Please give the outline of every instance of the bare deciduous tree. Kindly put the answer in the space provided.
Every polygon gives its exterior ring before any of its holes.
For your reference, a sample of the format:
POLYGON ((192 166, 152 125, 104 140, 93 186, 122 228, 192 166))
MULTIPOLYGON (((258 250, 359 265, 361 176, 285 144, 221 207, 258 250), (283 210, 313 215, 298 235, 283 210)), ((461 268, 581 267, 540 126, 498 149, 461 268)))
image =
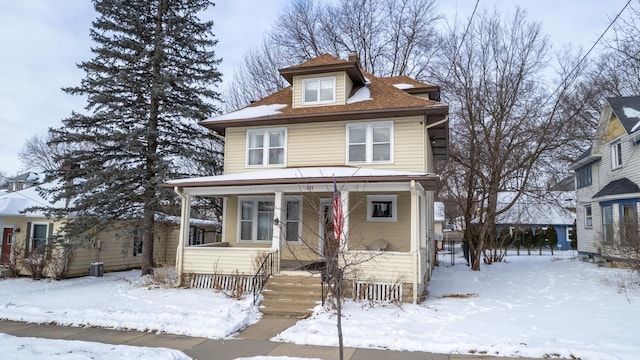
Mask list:
POLYGON ((451 165, 456 180, 448 179, 449 190, 456 193, 464 213, 466 224, 465 236, 470 242, 473 270, 479 270, 481 256, 487 240, 496 236, 494 226, 496 217, 510 208, 524 192, 535 185, 540 186, 545 174, 540 165, 545 155, 557 150, 566 141, 563 127, 568 118, 559 116, 559 104, 571 85, 576 73, 563 75, 563 80, 552 93, 541 80, 544 76, 550 51, 548 42, 539 23, 528 21, 524 11, 517 9, 513 15, 505 17, 496 11, 489 13, 484 11, 470 21, 468 26, 454 27, 444 41, 441 59, 440 73, 436 75, 451 109, 451 165), (517 193, 510 202, 498 208, 498 194, 504 190, 517 193), (477 218, 477 224, 470 223, 477 218))

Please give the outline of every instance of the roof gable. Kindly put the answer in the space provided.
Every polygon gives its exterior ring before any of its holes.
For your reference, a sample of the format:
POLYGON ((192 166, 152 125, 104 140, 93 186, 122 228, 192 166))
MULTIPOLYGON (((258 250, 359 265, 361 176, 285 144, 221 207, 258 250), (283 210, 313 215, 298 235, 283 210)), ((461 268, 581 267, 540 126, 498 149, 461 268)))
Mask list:
POLYGON ((607 98, 607 101, 611 107, 612 111, 622 124, 627 134, 631 134, 639 130, 640 130, 640 96, 634 96, 630 97, 617 97, 607 98))

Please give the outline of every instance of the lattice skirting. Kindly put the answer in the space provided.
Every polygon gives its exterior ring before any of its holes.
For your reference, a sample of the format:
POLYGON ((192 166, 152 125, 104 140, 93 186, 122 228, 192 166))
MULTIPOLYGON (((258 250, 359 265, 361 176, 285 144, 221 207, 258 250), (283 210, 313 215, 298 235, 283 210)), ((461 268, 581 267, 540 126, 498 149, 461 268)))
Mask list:
POLYGON ((353 286, 353 294, 355 300, 382 301, 396 301, 401 302, 403 295, 403 283, 374 282, 360 281, 354 281, 353 286))
POLYGON ((254 275, 236 275, 214 274, 192 274, 190 277, 190 286, 193 288, 214 289, 219 290, 232 290, 241 289, 245 292, 252 292, 254 288, 254 275))

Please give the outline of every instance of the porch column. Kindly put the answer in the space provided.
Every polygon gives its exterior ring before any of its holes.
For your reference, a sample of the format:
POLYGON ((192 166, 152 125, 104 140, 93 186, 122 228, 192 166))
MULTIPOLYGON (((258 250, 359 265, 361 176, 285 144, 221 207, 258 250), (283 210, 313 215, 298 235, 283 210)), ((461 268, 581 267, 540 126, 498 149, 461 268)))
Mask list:
POLYGON ((411 215, 410 228, 410 243, 411 245, 410 250, 413 260, 413 274, 412 279, 413 285, 413 289, 412 293, 413 297, 413 302, 416 303, 418 296, 418 284, 420 283, 419 278, 421 276, 420 265, 419 243, 420 225, 422 221, 420 217, 418 193, 415 180, 412 180, 410 184, 411 194, 410 199, 410 211, 411 215))
POLYGON ((340 193, 341 204, 343 217, 343 224, 342 235, 340 241, 340 245, 345 251, 348 250, 349 226, 349 196, 350 192, 347 190, 341 190, 340 193))
POLYGON ((273 221, 272 242, 272 249, 280 251, 281 245, 280 241, 281 239, 282 228, 285 224, 285 220, 282 215, 286 215, 284 205, 283 192, 275 192, 274 205, 274 217, 273 221))
POLYGON ((183 263, 183 256, 185 240, 189 238, 190 224, 190 218, 191 196, 182 192, 181 188, 175 187, 174 190, 182 199, 181 206, 180 231, 179 235, 178 242, 176 257, 176 269, 178 277, 178 282, 177 286, 180 286, 182 281, 183 263))

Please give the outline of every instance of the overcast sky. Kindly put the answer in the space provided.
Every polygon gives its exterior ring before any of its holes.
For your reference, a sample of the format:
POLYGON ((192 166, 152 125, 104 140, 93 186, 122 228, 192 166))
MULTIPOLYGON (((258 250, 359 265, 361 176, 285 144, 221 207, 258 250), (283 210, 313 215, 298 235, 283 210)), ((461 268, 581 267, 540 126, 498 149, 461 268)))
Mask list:
MULTIPOLYGON (((64 94, 60 88, 78 85, 84 74, 75 65, 91 58, 89 32, 95 13, 90 0, 0 0, 0 131, 3 135, 0 141, 0 171, 9 176, 15 176, 26 168, 18 159, 17 153, 22 147, 26 139, 33 135, 44 135, 49 127, 61 126, 61 119, 70 115, 73 110, 82 111, 85 105, 83 98, 64 94)), ((480 0, 480 6, 491 9, 495 6, 502 11, 511 11, 517 5, 527 10, 529 19, 541 21, 555 47, 570 44, 588 49, 628 0, 575 0, 569 1, 547 0, 480 0)), ((219 0, 211 13, 214 21, 214 33, 219 41, 215 51, 223 60, 220 70, 223 74, 223 85, 232 78, 234 66, 239 63, 246 51, 259 45, 265 32, 273 23, 278 13, 289 4, 291 0, 219 0)), ((461 19, 471 15, 476 0, 438 0, 439 8, 449 19, 457 14, 461 19)))

